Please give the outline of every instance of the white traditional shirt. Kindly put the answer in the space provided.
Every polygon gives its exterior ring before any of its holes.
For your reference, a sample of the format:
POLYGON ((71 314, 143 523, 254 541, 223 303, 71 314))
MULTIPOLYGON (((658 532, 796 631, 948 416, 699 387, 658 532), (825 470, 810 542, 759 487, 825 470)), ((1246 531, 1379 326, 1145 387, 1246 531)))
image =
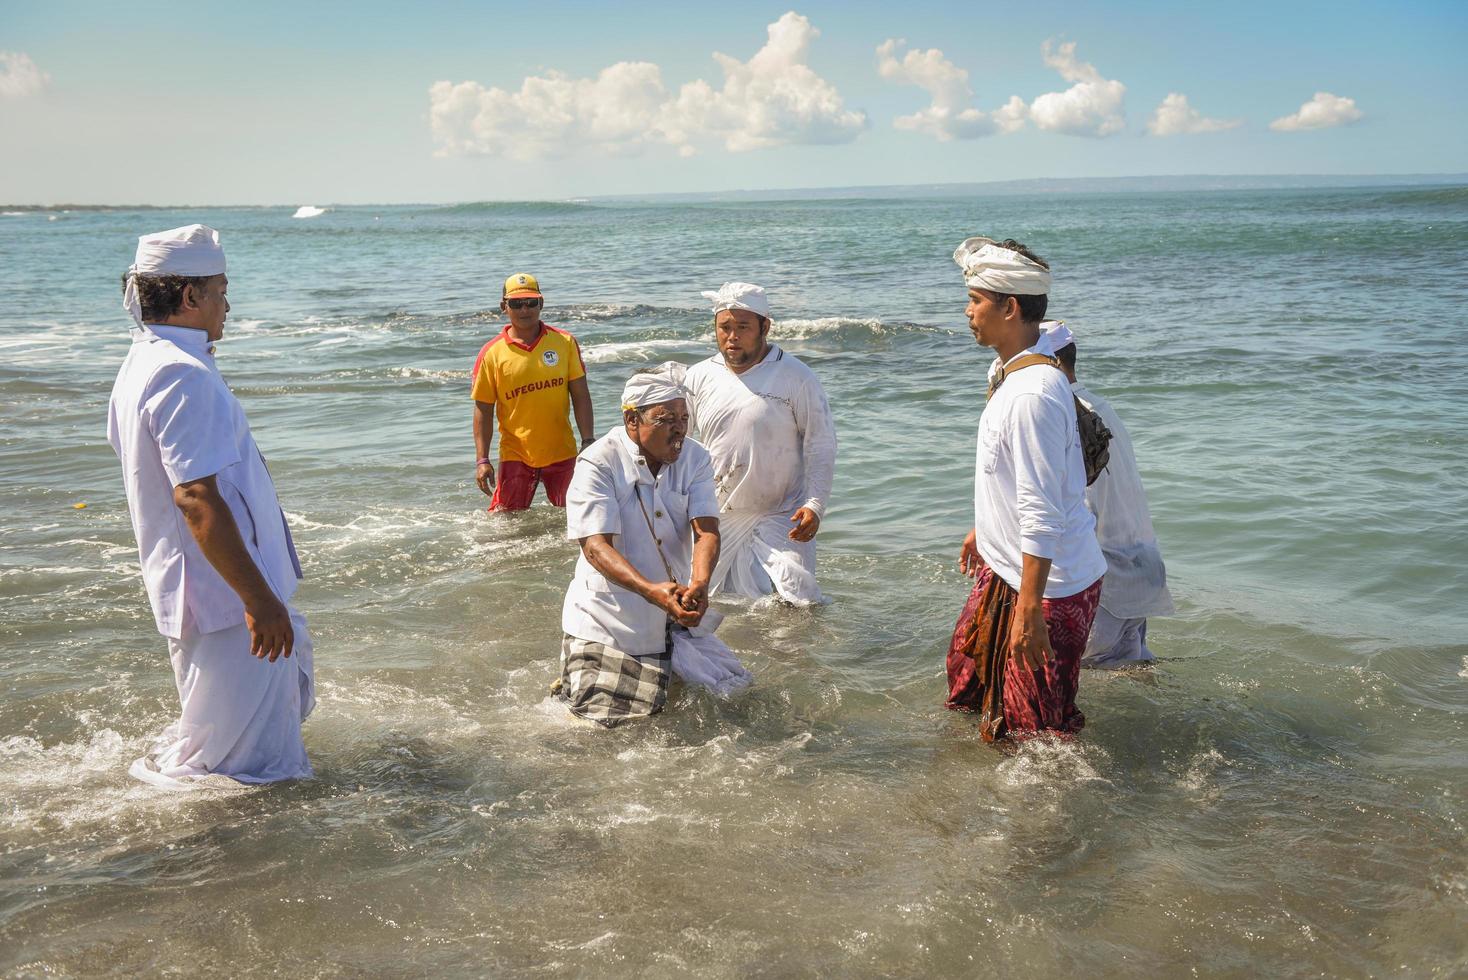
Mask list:
MULTIPOLYGON (((975 492, 976 547, 987 564, 1012 588, 1020 588, 1023 553, 1053 560, 1044 597, 1063 598, 1085 590, 1106 572, 1106 563, 1095 536, 1095 519, 1085 505, 1085 471, 1073 399, 1067 379, 1058 369, 1040 365, 1011 373, 988 401, 980 420, 976 459, 975 492)), ((1038 353, 1034 347, 1014 357, 1038 353)))
POLYGON ((119 457, 145 583, 159 632, 179 640, 186 615, 198 633, 210 633, 244 623, 244 604, 200 550, 172 496, 176 486, 214 475, 247 551, 276 596, 284 603, 295 593, 302 570, 266 464, 254 440, 243 409, 220 375, 205 331, 188 327, 148 325, 133 332, 133 344, 118 373, 109 405, 108 440, 119 457))
POLYGON ((1160 552, 1129 433, 1109 402, 1076 382, 1070 388, 1083 403, 1098 413, 1112 434, 1108 465, 1085 492, 1086 502, 1096 518, 1096 535, 1107 564, 1100 602, 1106 610, 1119 619, 1143 618, 1155 615, 1168 615, 1175 611, 1167 585, 1165 567, 1160 552))
POLYGON ((689 368, 682 382, 688 392, 692 424, 712 457, 720 503, 724 511, 790 516, 802 505, 823 518, 832 486, 837 445, 834 425, 823 387, 814 373, 801 361, 772 343, 761 362, 738 375, 729 369, 719 353, 689 368))
MULTIPOLYGON (((692 519, 719 516, 709 454, 697 441, 685 439, 680 457, 653 476, 640 450, 620 425, 587 448, 578 456, 566 499, 567 537, 573 541, 596 534, 613 534, 612 546, 645 578, 657 583, 668 579, 664 556, 679 583, 688 583, 693 542, 692 519)), ((667 611, 613 582, 592 566, 583 553, 579 556, 574 577, 563 603, 562 631, 580 639, 602 642, 626 654, 645 656, 661 653, 666 647, 667 611)))

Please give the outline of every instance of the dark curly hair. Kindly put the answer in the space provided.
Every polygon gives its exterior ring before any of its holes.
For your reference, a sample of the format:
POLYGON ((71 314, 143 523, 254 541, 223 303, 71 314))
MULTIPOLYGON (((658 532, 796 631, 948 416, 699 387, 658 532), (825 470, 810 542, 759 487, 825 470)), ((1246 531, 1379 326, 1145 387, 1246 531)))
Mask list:
MULTIPOLYGON (((192 285, 198 292, 204 290, 211 277, 192 277, 172 275, 156 276, 137 275, 136 280, 137 289, 144 322, 159 322, 177 313, 181 309, 184 289, 192 285)), ((125 293, 128 275, 123 274, 122 284, 125 293)))

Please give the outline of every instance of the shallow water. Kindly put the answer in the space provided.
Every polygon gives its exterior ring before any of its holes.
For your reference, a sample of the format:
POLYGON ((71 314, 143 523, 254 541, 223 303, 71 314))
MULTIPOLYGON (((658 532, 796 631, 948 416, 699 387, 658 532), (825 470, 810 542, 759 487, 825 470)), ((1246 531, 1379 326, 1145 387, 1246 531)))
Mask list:
POLYGON ((0 970, 9 975, 529 973, 967 975, 983 972, 1451 976, 1468 969, 1468 633, 1461 559, 1468 547, 1468 377, 1462 311, 1468 298, 1468 189, 1441 188, 709 205, 492 205, 340 209, 303 221, 283 209, 38 214, 0 217, 0 597, 0 970), (769 284, 778 313, 775 339, 808 361, 828 386, 841 440, 836 499, 820 536, 824 610, 731 606, 724 636, 758 676, 754 689, 727 702, 679 687, 662 717, 608 733, 573 722, 545 696, 556 673, 559 603, 575 560, 560 513, 542 504, 518 518, 487 515, 473 482, 467 367, 497 325, 496 276, 537 271, 551 298, 546 318, 581 338, 602 431, 633 367, 712 351, 698 291, 735 277, 769 284), (306 729, 318 779, 297 785, 164 796, 128 779, 125 768, 177 707, 164 649, 146 608, 116 462, 103 437, 106 397, 127 341, 117 282, 137 234, 197 219, 220 228, 230 254, 232 315, 219 356, 276 474, 308 574, 297 601, 313 623, 321 704, 306 729), (943 649, 966 589, 953 560, 971 511, 972 443, 986 358, 962 327, 963 293, 947 254, 964 235, 999 231, 1027 241, 1057 267, 1052 312, 1077 330, 1086 382, 1112 399, 1134 435, 1180 613, 1152 624, 1155 670, 1082 676, 1083 737, 998 750, 980 744, 970 719, 943 712, 943 649))

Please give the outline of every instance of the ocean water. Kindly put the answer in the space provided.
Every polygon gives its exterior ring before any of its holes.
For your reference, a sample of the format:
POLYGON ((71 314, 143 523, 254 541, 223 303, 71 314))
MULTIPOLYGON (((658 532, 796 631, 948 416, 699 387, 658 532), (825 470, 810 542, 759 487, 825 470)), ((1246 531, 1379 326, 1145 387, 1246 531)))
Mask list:
POLYGON ((1448 187, 679 204, 531 204, 345 208, 294 221, 291 208, 26 213, 0 216, 0 970, 8 976, 175 975, 1090 975, 1453 976, 1468 972, 1468 352, 1468 188, 1448 187), (807 611, 729 603, 723 635, 758 676, 754 689, 727 701, 678 687, 661 717, 609 732, 574 724, 546 695, 557 670, 560 601, 575 561, 561 513, 541 503, 523 516, 488 515, 473 482, 469 364, 498 326, 498 282, 512 271, 537 272, 548 294, 547 320, 581 339, 601 432, 613 425, 620 384, 638 366, 711 354, 711 321, 697 292, 736 277, 768 285, 778 314, 772 338, 808 362, 827 386, 841 438, 835 497, 818 542, 829 607, 807 611), (315 634, 320 704, 305 730, 318 778, 294 785, 164 796, 127 778, 126 767, 177 709, 164 643, 151 626, 116 460, 104 440, 106 397, 128 342, 119 284, 137 234, 199 220, 221 229, 230 257, 232 313, 218 355, 275 473, 308 575, 297 598, 315 634), (999 749, 981 744, 971 718, 943 711, 943 650, 967 589, 955 557, 971 518, 973 442, 987 357, 966 331, 952 246, 977 232, 1024 239, 1056 267, 1051 311, 1078 333, 1083 379, 1112 400, 1132 431, 1180 612, 1152 622, 1155 670, 1082 675, 1082 737, 999 749))

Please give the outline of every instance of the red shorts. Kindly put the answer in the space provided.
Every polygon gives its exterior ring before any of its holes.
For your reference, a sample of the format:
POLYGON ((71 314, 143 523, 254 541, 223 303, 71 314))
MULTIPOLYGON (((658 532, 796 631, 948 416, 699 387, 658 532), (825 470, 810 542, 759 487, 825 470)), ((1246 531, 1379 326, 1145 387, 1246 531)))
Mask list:
POLYGON ((489 511, 508 511, 528 509, 534 497, 536 486, 543 482, 548 500, 553 506, 564 507, 568 487, 574 471, 575 456, 540 468, 534 468, 515 460, 501 460, 497 470, 495 487, 489 511))

